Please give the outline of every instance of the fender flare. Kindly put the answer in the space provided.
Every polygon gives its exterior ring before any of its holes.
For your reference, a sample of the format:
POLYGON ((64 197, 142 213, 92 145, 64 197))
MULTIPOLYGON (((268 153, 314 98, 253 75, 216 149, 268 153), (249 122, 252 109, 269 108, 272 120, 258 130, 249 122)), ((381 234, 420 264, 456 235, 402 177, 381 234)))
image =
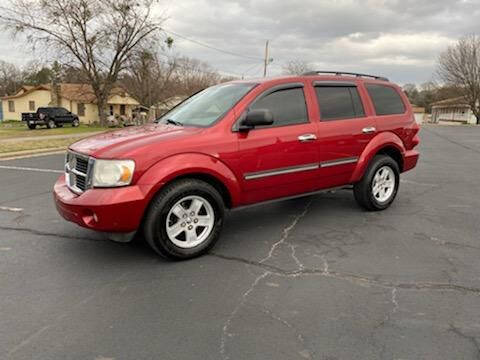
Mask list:
POLYGON ((377 153, 383 149, 388 147, 392 147, 399 151, 403 159, 406 151, 402 141, 397 135, 391 132, 382 132, 374 137, 368 144, 363 151, 359 158, 355 169, 350 180, 350 183, 355 183, 360 181, 370 162, 377 153))
POLYGON ((200 153, 182 153, 165 158, 159 161, 143 173, 137 182, 138 185, 149 189, 146 198, 149 202, 161 187, 177 178, 189 175, 201 175, 213 178, 224 186, 227 191, 230 198, 232 207, 240 203, 241 188, 237 178, 231 169, 220 160, 212 156, 200 153))

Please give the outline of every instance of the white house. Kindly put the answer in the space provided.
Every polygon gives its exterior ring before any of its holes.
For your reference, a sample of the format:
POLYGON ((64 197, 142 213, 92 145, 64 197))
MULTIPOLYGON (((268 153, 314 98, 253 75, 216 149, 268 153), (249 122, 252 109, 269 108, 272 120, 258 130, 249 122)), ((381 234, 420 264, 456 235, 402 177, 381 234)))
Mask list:
POLYGON ((476 118, 467 102, 464 97, 457 97, 436 102, 432 104, 432 123, 453 123, 476 124, 476 118))

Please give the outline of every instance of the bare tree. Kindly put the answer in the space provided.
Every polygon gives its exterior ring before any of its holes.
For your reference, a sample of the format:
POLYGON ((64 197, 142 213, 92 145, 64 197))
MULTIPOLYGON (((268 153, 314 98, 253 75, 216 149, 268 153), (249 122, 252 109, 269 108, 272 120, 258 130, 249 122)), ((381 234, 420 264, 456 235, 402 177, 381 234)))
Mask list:
POLYGON ((182 95, 190 95, 198 91, 218 83, 222 82, 222 77, 218 72, 213 69, 206 63, 199 60, 186 57, 181 57, 176 60, 176 67, 174 76, 176 84, 175 85, 177 89, 176 92, 182 95))
POLYGON ((457 87, 469 105, 477 120, 477 124, 480 124, 480 37, 474 35, 470 35, 461 39, 455 44, 451 46, 438 57, 438 67, 437 71, 440 78, 448 84, 457 87))
POLYGON ((155 16, 153 10, 155 0, 10 0, 10 7, 0 7, 0 20, 6 29, 13 34, 24 33, 31 44, 45 44, 53 55, 84 71, 96 97, 101 124, 106 124, 106 107, 110 93, 121 72, 126 68, 128 57, 139 48, 146 46, 155 46, 163 19, 155 16))
POLYGON ((312 69, 311 65, 307 62, 303 60, 301 60, 295 59, 297 60, 292 60, 287 62, 287 63, 282 66, 283 72, 288 75, 300 75, 306 72, 311 71, 312 71, 312 69))
POLYGON ((405 84, 403 87, 403 89, 407 96, 409 100, 412 104, 417 104, 419 97, 419 92, 416 85, 414 84, 405 84))
POLYGON ((0 60, 0 96, 11 95, 15 94, 19 90, 22 83, 22 71, 18 67, 13 64, 0 60))
POLYGON ((171 89, 173 86, 173 79, 176 66, 176 58, 167 59, 161 58, 159 54, 154 53, 147 49, 142 49, 129 58, 127 71, 121 76, 121 81, 134 97, 144 105, 148 107, 155 105, 166 99, 167 97, 172 96, 171 89))

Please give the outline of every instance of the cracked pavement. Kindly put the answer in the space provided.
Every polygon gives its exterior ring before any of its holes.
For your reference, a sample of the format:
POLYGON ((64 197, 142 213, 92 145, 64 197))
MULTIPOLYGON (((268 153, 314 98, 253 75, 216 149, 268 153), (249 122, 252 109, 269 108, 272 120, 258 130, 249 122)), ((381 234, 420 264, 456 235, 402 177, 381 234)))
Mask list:
MULTIPOLYGON (((143 243, 117 244, 104 240, 102 236, 66 222, 56 214, 50 191, 58 173, 34 172, 2 168, 0 174, 0 359, 329 359, 480 359, 480 181, 480 127, 423 126, 421 133, 421 159, 417 168, 403 175, 399 195, 390 209, 376 213, 364 212, 356 206, 351 191, 345 190, 234 211, 228 214, 221 240, 208 256, 185 262, 168 262, 157 257, 143 243)), ((62 154, 20 160, 2 161, 0 165, 60 170, 64 167, 62 154)))

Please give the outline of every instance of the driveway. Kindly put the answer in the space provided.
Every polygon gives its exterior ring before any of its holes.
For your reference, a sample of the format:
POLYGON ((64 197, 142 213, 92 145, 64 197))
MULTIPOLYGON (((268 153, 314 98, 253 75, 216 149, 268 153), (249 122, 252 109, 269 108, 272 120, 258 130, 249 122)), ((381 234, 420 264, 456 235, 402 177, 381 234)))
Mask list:
POLYGON ((63 168, 63 154, 0 162, 0 355, 4 359, 300 359, 479 359, 480 352, 480 127, 455 127, 425 126, 421 132, 421 159, 417 169, 403 175, 399 195, 391 208, 382 212, 369 213, 358 208, 350 191, 345 190, 234 211, 229 214, 221 240, 209 255, 186 262, 169 262, 157 257, 143 243, 119 244, 106 241, 99 235, 66 222, 56 214, 51 195, 52 185, 63 168))

